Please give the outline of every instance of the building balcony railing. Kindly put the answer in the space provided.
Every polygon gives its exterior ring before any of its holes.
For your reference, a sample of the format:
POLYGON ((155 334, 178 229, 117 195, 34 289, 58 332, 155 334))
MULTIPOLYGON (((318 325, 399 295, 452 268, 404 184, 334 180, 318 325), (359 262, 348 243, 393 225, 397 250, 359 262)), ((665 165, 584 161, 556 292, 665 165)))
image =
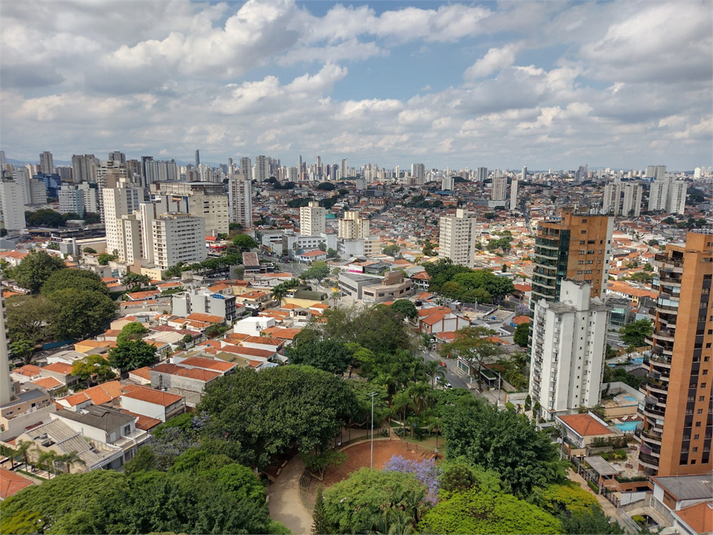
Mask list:
POLYGON ((666 412, 656 406, 649 405, 651 404, 646 404, 644 410, 644 414, 650 417, 655 418, 664 418, 666 412))
POLYGON ((657 339, 672 342, 674 341, 674 332, 669 330, 661 329, 663 330, 660 330, 654 331, 653 336, 657 339))
POLYGON ((641 430, 637 429, 636 434, 638 436, 643 440, 649 443, 652 443, 660 447, 662 439, 662 435, 650 429, 648 430, 641 430))
POLYGON ((654 254, 654 261, 672 265, 678 267, 683 267, 684 263, 683 258, 677 259, 679 258, 672 258, 667 255, 663 254, 654 254))
POLYGON ((653 456, 643 453, 639 453, 639 462, 645 467, 653 469, 658 470, 659 463, 659 459, 653 456))

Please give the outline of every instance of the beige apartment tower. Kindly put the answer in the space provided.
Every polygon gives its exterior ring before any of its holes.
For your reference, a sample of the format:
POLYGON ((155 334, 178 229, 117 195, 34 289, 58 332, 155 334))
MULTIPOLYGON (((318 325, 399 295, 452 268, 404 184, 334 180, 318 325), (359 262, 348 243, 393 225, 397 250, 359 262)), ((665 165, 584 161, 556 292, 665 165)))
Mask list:
POLYGON ((441 216, 439 224, 439 258, 449 258, 453 263, 462 265, 473 268, 475 263, 476 218, 470 216, 466 210, 460 209, 456 209, 456 216, 441 216))

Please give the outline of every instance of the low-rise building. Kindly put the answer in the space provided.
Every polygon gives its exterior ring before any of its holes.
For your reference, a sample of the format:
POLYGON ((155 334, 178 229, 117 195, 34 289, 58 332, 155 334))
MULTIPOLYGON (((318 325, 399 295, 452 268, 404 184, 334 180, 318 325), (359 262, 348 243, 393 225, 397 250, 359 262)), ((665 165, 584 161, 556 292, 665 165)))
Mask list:
MULTIPOLYGON (((173 417, 185 412, 186 406, 185 397, 164 391, 137 385, 125 387, 125 392, 121 397, 121 407, 126 410, 142 415, 158 419, 164 422, 173 417)), ((167 364, 165 366, 171 366, 167 364)))

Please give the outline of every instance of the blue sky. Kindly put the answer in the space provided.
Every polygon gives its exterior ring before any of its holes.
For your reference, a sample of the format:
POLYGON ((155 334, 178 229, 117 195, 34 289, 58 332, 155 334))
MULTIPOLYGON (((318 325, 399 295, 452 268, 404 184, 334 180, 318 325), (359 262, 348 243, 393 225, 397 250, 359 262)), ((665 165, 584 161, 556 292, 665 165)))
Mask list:
POLYGON ((351 165, 370 163, 386 167, 422 162, 428 167, 574 168, 584 164, 629 169, 660 163, 681 171, 711 164, 713 121, 711 112, 713 11, 709 0, 577 2, 556 1, 444 2, 344 2, 277 0, 196 3, 188 0, 55 0, 3 2, 0 122, 0 146, 9 158, 37 162, 39 152, 50 149, 60 161, 76 153, 93 153, 103 158, 109 150, 124 150, 130 158, 145 155, 191 161, 194 149, 200 148, 203 162, 217 163, 261 153, 293 163, 299 153, 310 163, 319 154, 326 163, 348 157, 351 165))

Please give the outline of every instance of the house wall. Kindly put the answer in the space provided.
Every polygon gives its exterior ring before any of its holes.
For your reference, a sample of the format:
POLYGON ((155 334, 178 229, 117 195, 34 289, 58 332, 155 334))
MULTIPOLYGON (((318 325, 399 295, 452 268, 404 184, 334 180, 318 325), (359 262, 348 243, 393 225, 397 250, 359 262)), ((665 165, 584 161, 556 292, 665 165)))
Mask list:
POLYGON ((163 406, 132 398, 121 396, 121 405, 123 409, 142 415, 158 419, 165 423, 166 419, 166 410, 163 406))

